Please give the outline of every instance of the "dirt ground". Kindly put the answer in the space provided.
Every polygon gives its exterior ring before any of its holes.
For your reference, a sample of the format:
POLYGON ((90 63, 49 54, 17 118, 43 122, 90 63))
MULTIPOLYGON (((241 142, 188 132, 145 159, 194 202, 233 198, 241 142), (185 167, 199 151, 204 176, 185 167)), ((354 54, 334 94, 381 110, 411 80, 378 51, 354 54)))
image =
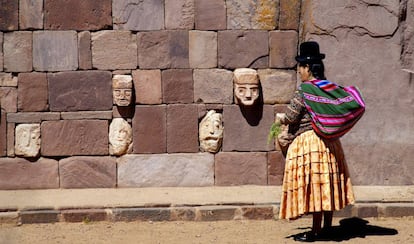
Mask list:
MULTIPOLYGON (((0 225, 0 244, 51 243, 129 243, 147 244, 174 243, 184 244, 209 243, 230 244, 296 243, 293 239, 293 235, 310 230, 311 218, 303 218, 290 222, 279 220, 241 220, 206 222, 107 222, 36 224, 27 224, 19 226, 6 224, 0 225)), ((353 218, 343 219, 335 218, 331 237, 326 238, 323 242, 368 243, 414 243, 414 217, 405 218, 373 218, 361 219, 353 218)))

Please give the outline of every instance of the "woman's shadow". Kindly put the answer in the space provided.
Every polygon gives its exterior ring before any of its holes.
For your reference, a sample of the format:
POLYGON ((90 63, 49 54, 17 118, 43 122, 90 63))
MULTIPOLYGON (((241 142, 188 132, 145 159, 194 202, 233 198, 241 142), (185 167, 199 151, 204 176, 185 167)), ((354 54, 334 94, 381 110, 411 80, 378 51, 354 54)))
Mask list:
MULTIPOLYGON (((320 236, 315 240, 324 241, 334 241, 339 242, 349 240, 355 238, 364 238, 367 236, 395 235, 399 233, 396 229, 388 228, 377 226, 369 225, 369 221, 356 217, 349 218, 340 220, 340 226, 333 226, 326 232, 320 236)), ((298 235, 302 235, 304 233, 292 235, 285 238, 293 238, 298 235)))

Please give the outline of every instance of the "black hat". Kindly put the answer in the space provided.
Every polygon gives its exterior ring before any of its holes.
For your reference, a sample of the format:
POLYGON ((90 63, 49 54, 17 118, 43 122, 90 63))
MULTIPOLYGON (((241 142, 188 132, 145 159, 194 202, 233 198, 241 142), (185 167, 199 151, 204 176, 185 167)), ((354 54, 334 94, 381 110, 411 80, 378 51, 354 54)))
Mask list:
POLYGON ((313 61, 321 60, 325 58, 325 54, 321 53, 320 52, 318 43, 313 41, 307 41, 309 42, 305 42, 301 43, 300 48, 300 55, 299 55, 295 57, 296 61, 300 62, 313 61))

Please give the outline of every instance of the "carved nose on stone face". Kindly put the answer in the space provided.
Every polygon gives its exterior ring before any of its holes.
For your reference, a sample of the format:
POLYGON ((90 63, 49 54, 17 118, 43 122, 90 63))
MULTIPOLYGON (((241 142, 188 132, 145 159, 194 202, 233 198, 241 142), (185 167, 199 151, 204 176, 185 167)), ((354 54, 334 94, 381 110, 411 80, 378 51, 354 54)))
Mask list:
POLYGON ((245 93, 245 97, 249 100, 252 98, 252 94, 251 89, 246 89, 245 93))

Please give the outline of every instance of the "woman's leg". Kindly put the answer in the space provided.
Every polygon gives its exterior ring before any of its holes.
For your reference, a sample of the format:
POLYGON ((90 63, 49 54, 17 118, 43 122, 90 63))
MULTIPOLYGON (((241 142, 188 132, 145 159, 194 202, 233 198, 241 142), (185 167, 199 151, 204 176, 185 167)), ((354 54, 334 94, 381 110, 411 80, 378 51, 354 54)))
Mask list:
POLYGON ((323 227, 324 229, 328 229, 332 227, 333 211, 325 211, 324 214, 324 223, 323 227))
POLYGON ((317 212, 313 213, 313 218, 312 229, 312 233, 315 234, 319 234, 321 230, 322 218, 322 212, 317 212))

